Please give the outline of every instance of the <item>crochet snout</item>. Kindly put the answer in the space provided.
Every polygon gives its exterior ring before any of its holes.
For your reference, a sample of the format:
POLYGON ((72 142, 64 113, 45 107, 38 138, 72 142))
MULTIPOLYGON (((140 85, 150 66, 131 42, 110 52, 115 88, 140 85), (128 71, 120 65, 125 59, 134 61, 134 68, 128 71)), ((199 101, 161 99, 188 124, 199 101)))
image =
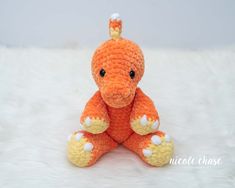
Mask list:
POLYGON ((116 84, 108 86, 102 88, 101 90, 101 94, 104 101, 110 106, 117 108, 123 107, 129 105, 132 101, 134 97, 135 93, 135 91, 132 91, 130 87, 121 85, 114 85, 116 84))
POLYGON ((103 92, 102 90, 103 95, 109 98, 114 98, 112 99, 119 98, 126 98, 130 96, 131 92, 130 88, 129 87, 119 86, 112 85, 109 87, 104 87, 103 92))

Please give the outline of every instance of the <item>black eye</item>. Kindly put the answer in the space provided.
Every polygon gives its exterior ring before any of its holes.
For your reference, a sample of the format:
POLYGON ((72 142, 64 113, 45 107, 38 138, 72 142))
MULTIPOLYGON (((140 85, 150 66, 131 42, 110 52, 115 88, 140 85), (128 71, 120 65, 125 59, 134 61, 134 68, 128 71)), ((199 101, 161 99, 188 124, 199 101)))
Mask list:
POLYGON ((104 77, 106 72, 105 71, 103 68, 99 71, 101 72, 99 73, 101 77, 104 77))
POLYGON ((132 80, 133 78, 134 80, 135 74, 135 73, 132 69, 129 73, 129 74, 132 80))

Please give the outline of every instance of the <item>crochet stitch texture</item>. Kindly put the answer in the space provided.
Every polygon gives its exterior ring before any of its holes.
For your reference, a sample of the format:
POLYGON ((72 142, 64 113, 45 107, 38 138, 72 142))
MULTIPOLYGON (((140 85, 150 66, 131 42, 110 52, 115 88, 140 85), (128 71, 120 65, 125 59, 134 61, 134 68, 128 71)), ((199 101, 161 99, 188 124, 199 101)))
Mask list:
POLYGON ((111 39, 107 41, 97 48, 92 59, 92 75, 99 89, 87 103, 80 119, 81 123, 83 127, 83 131, 76 131, 70 137, 68 143, 68 158, 74 164, 80 167, 85 167, 93 164, 104 154, 115 148, 120 144, 124 146, 139 155, 142 160, 153 166, 162 166, 168 163, 173 154, 173 142, 170 136, 158 130, 160 123, 157 111, 152 101, 137 85, 144 73, 144 57, 142 52, 138 45, 129 40, 125 39, 121 37, 122 26, 122 22, 118 14, 113 14, 109 21, 109 31, 111 39))

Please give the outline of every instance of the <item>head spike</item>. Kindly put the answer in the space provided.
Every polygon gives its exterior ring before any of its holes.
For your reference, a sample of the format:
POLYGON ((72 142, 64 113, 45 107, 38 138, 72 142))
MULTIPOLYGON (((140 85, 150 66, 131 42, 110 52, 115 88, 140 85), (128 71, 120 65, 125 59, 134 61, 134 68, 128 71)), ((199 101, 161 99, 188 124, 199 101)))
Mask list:
POLYGON ((122 20, 120 19, 120 15, 117 13, 113 13, 115 14, 112 14, 109 20, 109 33, 112 39, 116 39, 115 40, 120 38, 122 30, 122 20))

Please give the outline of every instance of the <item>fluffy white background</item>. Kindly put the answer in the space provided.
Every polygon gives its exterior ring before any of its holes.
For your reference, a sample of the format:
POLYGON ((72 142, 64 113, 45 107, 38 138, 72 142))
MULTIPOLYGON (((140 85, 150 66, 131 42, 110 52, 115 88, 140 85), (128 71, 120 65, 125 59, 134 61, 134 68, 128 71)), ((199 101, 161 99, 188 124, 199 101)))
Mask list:
POLYGON ((75 167, 66 160, 66 138, 71 132, 79 127, 79 117, 86 102, 97 89, 90 73, 90 62, 93 50, 20 49, 0 48, 0 187, 105 187, 128 187, 132 186, 136 188, 153 187, 181 187, 185 186, 196 187, 235 187, 235 141, 234 137, 235 107, 235 49, 192 51, 164 50, 144 50, 146 62, 146 71, 140 85, 145 92, 151 96, 158 108, 161 120, 161 129, 172 135, 175 141, 175 157, 187 157, 191 156, 196 158, 205 155, 211 158, 221 158, 223 164, 216 166, 206 166, 169 165, 163 168, 153 168, 146 165, 134 154, 121 147, 106 155, 92 167, 83 169, 75 167))

